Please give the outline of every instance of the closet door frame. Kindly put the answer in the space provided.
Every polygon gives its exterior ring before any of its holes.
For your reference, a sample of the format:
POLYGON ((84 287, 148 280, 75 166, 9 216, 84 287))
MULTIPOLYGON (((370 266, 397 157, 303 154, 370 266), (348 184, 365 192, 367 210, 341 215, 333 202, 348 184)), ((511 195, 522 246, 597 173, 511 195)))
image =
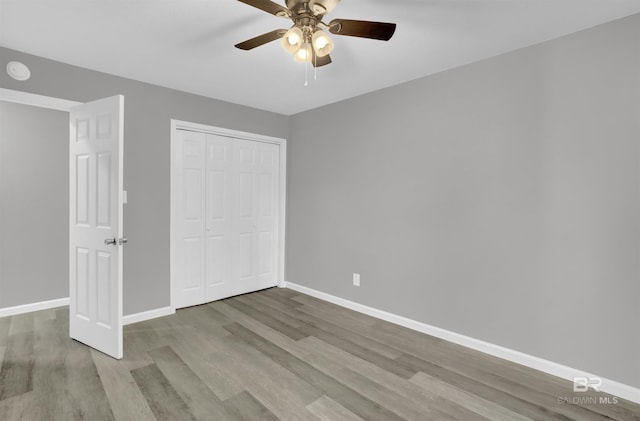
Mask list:
POLYGON ((278 211, 278 240, 276 269, 277 286, 282 288, 286 287, 285 272, 285 251, 286 191, 286 167, 287 143, 286 139, 262 135, 179 120, 171 119, 170 145, 171 149, 170 160, 170 279, 171 309, 175 311, 176 306, 178 266, 177 261, 177 248, 175 242, 179 239, 176 231, 177 221, 176 210, 180 199, 176 193, 175 182, 177 178, 175 158, 176 143, 178 142, 178 130, 186 130, 238 139, 275 144, 279 146, 279 196, 277 201, 278 211))

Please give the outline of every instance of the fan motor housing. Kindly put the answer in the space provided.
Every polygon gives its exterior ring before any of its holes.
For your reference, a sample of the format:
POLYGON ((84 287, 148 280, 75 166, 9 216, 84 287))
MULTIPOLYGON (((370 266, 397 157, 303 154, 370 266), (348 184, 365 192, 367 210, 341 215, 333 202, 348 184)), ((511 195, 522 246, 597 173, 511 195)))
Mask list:
POLYGON ((302 15, 309 14, 319 16, 326 14, 333 10, 340 0, 286 0, 286 4, 293 14, 294 15, 302 15))

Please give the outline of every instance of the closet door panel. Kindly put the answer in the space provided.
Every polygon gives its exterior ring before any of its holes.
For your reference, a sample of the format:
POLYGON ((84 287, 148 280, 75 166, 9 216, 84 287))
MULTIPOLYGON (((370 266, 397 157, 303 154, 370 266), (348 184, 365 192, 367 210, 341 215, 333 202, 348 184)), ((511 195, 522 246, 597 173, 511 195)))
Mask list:
POLYGON ((174 243, 176 248, 177 259, 176 282, 177 280, 176 308, 190 306, 204 303, 205 297, 205 257, 206 242, 204 234, 205 230, 205 217, 206 213, 204 196, 205 176, 205 134, 187 131, 179 131, 179 140, 176 144, 175 156, 177 176, 174 186, 179 201, 173 212, 177 212, 176 224, 176 231, 179 237, 174 243))
POLYGON ((257 184, 256 180, 257 166, 257 142, 235 139, 234 143, 235 149, 235 161, 238 177, 235 186, 237 193, 238 200, 234 210, 237 223, 237 229, 234 234, 237 251, 233 257, 233 264, 236 275, 232 288, 234 295, 241 294, 259 289, 257 277, 257 237, 256 233, 257 223, 257 184))
POLYGON ((206 203, 206 303, 231 296, 231 284, 232 278, 231 257, 234 252, 234 248, 232 243, 235 226, 232 210, 234 200, 233 193, 233 185, 235 177, 235 166, 233 162, 233 140, 229 138, 215 135, 206 135, 206 142, 207 154, 206 159, 206 187, 204 192, 206 203))
POLYGON ((278 228, 278 215, 276 211, 279 197, 279 148, 276 144, 262 143, 257 143, 257 169, 258 185, 256 210, 257 210, 256 226, 258 234, 257 260, 259 264, 257 276, 258 288, 265 288, 275 286, 277 282, 276 271, 278 228))

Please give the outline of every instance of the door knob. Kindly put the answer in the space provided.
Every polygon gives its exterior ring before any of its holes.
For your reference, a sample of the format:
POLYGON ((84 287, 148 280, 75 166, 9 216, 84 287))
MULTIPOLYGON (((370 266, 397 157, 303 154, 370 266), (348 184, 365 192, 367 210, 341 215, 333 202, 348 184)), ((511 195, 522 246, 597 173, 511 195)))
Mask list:
POLYGON ((121 238, 120 238, 118 242, 119 242, 120 245, 126 244, 128 242, 128 238, 124 237, 123 237, 121 238))
POLYGON ((107 245, 116 245, 117 243, 117 242, 116 238, 108 238, 110 239, 105 239, 104 242, 107 245))

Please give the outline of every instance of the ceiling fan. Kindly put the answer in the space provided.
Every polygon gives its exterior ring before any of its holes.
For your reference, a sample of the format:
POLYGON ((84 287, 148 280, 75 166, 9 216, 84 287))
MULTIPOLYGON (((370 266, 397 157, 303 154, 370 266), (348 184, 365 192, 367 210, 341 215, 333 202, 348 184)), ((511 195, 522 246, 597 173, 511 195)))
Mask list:
POLYGON ((315 68, 331 63, 330 53, 333 49, 334 43, 324 30, 336 35, 352 36, 387 41, 393 36, 397 24, 389 23, 342 19, 333 19, 327 24, 321 20, 336 7, 340 0, 286 0, 287 8, 269 0, 238 0, 244 3, 279 17, 293 20, 293 26, 289 29, 278 29, 255 37, 234 46, 240 49, 249 50, 270 42, 280 39, 283 49, 292 54, 295 61, 312 63, 315 68))

